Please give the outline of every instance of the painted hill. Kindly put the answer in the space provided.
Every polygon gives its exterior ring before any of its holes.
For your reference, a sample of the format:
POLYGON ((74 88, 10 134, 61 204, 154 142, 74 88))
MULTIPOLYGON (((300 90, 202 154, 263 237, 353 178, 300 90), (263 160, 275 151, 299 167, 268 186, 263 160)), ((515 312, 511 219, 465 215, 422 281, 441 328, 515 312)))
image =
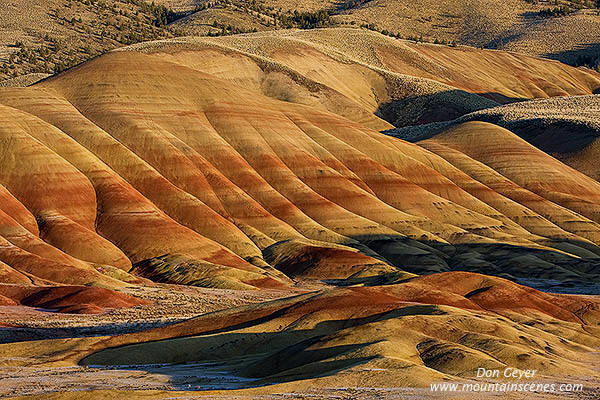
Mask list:
MULTIPOLYGON (((112 333, 103 330, 72 330, 55 339, 0 344, 0 372, 9 371, 0 388, 0 395, 30 394, 36 398, 70 398, 66 388, 82 398, 170 398, 213 387, 200 395, 243 398, 326 388, 423 388, 434 382, 476 382, 477 367, 535 369, 543 381, 585 381, 584 396, 597 396, 600 306, 597 283, 600 279, 600 182, 590 172, 594 155, 594 106, 600 86, 600 74, 551 61, 513 53, 401 41, 360 29, 326 29, 305 31, 278 31, 219 38, 188 37, 139 44, 106 54, 28 87, 0 87, 0 305, 22 311, 24 306, 67 313, 104 313, 113 308, 146 306, 148 302, 124 294, 120 288, 157 282, 230 289, 211 293, 270 289, 271 297, 256 297, 220 310, 112 333), (165 391, 147 393, 131 388, 141 375, 165 391), (238 392, 218 391, 229 377, 237 378, 238 392), (219 378, 216 383, 202 373, 208 365, 219 378), (547 292, 585 292, 590 295, 556 294, 547 292), (405 140, 389 135, 411 133, 405 140)), ((165 298, 127 289, 173 306, 189 294, 165 298)))
POLYGON ((595 162, 598 156, 598 142, 600 135, 600 126, 597 115, 600 108, 600 97, 596 95, 586 96, 564 96, 546 99, 537 99, 498 106, 470 113, 451 121, 392 129, 387 131, 388 134, 414 142, 432 137, 457 125, 472 121, 488 122, 506 128, 537 148, 555 157, 564 163, 596 180, 600 179, 600 171, 595 162))
POLYGON ((262 34, 214 39, 190 38, 144 44, 108 54, 29 88, 1 88, 0 104, 2 223, 0 257, 10 283, 29 278, 70 285, 94 284, 117 288, 135 279, 130 272, 162 282, 229 288, 285 287, 295 278, 345 279, 460 269, 515 278, 533 276, 577 281, 595 277, 600 239, 600 185, 494 125, 468 125, 452 133, 453 142, 435 142, 454 151, 420 147, 378 133, 393 126, 379 116, 388 104, 387 115, 413 119, 407 110, 420 103, 420 119, 434 119, 442 104, 457 104, 464 109, 479 110, 511 96, 525 98, 594 93, 600 86, 600 76, 550 61, 506 53, 400 42, 360 30, 347 30, 340 41, 339 29, 262 34), (493 132, 493 140, 473 146, 475 134, 493 132), (501 159, 497 154, 528 153, 527 157, 501 159), (418 103, 420 97, 434 98, 432 102, 418 103))
POLYGON ((577 96, 518 103, 490 109, 468 115, 462 119, 488 121, 509 129, 538 148, 556 157, 567 164, 593 178, 599 181, 600 175, 600 169, 595 162, 599 157, 600 124, 598 113, 600 109, 600 96, 577 96))
MULTIPOLYGON (((0 350, 17 358, 10 365, 19 365, 23 359, 33 359, 46 367, 80 364, 93 368, 104 366, 144 371, 162 363, 194 363, 196 372, 201 374, 203 364, 219 365, 222 376, 230 374, 244 378, 242 386, 250 389, 235 391, 208 391, 193 393, 208 396, 248 396, 331 387, 366 387, 370 388, 427 387, 433 382, 473 382, 478 368, 536 370, 536 380, 564 378, 567 367, 570 375, 598 379, 598 372, 590 363, 592 350, 600 344, 598 328, 600 304, 597 299, 574 296, 545 294, 502 279, 468 273, 452 272, 415 278, 392 285, 336 288, 208 314, 166 327, 126 335, 55 340, 51 343, 41 342, 0 345, 0 350)), ((164 398, 175 395, 171 392, 148 393, 149 398, 164 398)), ((200 375, 194 389, 207 389, 200 375)), ((579 394, 592 394, 589 387, 579 394)))
POLYGON ((1 284, 0 289, 0 306, 13 306, 20 305, 73 314, 73 313, 92 314, 100 313, 110 309, 131 307, 149 304, 148 302, 128 295, 97 287, 73 286, 30 286, 1 284))

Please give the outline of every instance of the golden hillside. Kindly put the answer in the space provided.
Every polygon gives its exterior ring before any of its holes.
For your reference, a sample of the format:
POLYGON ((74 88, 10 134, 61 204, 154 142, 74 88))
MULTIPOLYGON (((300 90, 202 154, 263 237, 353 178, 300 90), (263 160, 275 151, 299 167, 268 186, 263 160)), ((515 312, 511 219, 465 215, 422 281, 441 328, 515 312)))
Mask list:
MULTIPOLYGON (((0 344, 0 351, 12 358, 3 361, 16 371, 36 370, 60 376, 69 387, 68 391, 49 393, 43 386, 53 387, 52 377, 46 377, 43 384, 26 390, 33 395, 18 399, 93 399, 110 397, 163 399, 174 398, 195 398, 276 399, 286 392, 295 397, 326 399, 330 397, 368 399, 375 394, 380 398, 426 394, 427 398, 444 399, 447 395, 428 391, 432 383, 486 384, 489 380, 475 379, 477 368, 505 370, 535 371, 535 379, 500 379, 498 385, 524 384, 558 382, 583 385, 577 392, 551 392, 527 393, 528 398, 556 399, 563 398, 594 398, 597 394, 598 374, 593 349, 600 344, 598 328, 599 304, 597 299, 542 293, 502 279, 467 273, 453 272, 421 277, 392 285, 338 288, 303 294, 283 299, 210 313, 172 325, 131 334, 0 344), (168 385, 169 380, 182 383, 168 385)), ((498 389, 506 399, 523 398, 523 393, 498 389)), ((494 398, 496 394, 476 393, 479 398, 494 398)))
MULTIPOLYGON (((572 170, 493 124, 465 124, 457 140, 480 134, 492 148, 530 152, 532 156, 518 161, 526 165, 504 170, 485 161, 491 156, 482 145, 472 154, 458 147, 469 162, 487 165, 513 185, 520 195, 493 187, 470 167, 448 161, 446 156, 378 133, 393 126, 376 115, 400 105, 407 109, 417 101, 421 119, 436 120, 440 107, 454 103, 457 115, 511 98, 593 93, 600 87, 598 76, 553 62, 505 53, 399 42, 359 30, 348 30, 339 41, 339 29, 208 39, 191 38, 144 44, 108 54, 29 88, 1 89, 3 143, 2 177, 5 253, 3 261, 12 280, 23 274, 58 283, 117 285, 130 271, 160 281, 219 287, 273 287, 289 285, 289 279, 303 274, 318 278, 343 279, 357 273, 367 276, 401 270, 413 272, 442 271, 459 267, 478 270, 478 262, 465 261, 455 253, 460 246, 518 245, 507 257, 517 257, 526 246, 540 263, 556 263, 568 278, 580 276, 570 255, 596 258, 600 233, 598 204, 600 183, 572 170), (304 271, 301 260, 324 253, 332 259, 304 271), (541 174, 551 174, 557 183, 552 192, 538 182, 541 174), (103 265, 122 271, 103 276, 103 265), (285 263, 285 276, 278 266, 285 263), (409 266, 402 260, 410 254, 409 266)), ((524 275, 517 263, 501 273, 524 275)), ((500 273, 500 266, 486 260, 486 271, 500 273)))
MULTIPOLYGON (((597 283, 600 277, 600 183, 590 171, 591 153, 551 155, 546 147, 568 142, 552 122, 592 124, 600 78, 595 72, 516 53, 401 41, 358 28, 260 32, 219 38, 189 37, 142 43, 115 50, 28 87, 0 87, 0 315, 6 316, 0 340, 0 396, 30 395, 34 398, 167 398, 196 395, 217 398, 276 398, 282 392, 316 397, 367 398, 421 393, 434 382, 478 382, 476 368, 537 370, 541 382, 582 382, 584 388, 573 396, 597 397, 600 308, 597 283), (151 324, 132 324, 159 304, 173 310, 151 324), (187 314, 179 312, 193 294, 212 303, 187 314), (73 328, 76 313, 90 314, 89 326, 73 328), (417 129, 422 137, 391 137, 417 129), (535 113, 549 124, 537 124, 535 113)), ((587 135, 585 131, 574 143, 579 151, 587 135)))

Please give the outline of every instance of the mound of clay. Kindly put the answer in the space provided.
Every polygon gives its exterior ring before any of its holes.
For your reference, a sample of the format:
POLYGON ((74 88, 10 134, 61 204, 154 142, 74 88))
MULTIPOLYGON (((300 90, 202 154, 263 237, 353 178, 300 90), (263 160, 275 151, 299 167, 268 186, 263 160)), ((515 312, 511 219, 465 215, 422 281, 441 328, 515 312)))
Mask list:
POLYGON ((595 179, 600 180, 600 170, 595 163, 600 147, 600 122, 597 115, 600 110, 600 96, 596 95, 586 96, 569 96, 518 102, 506 105, 484 109, 465 115, 450 122, 408 127, 400 129, 392 129, 386 132, 393 136, 414 142, 433 137, 455 125, 470 121, 480 121, 492 123, 508 129, 539 149, 557 158, 566 164, 595 179))
POLYGON ((47 309, 58 312, 65 313, 97 314, 113 308, 122 308, 148 304, 147 301, 112 290, 97 287, 75 286, 24 286, 1 284, 0 289, 0 305, 19 305, 47 309))
MULTIPOLYGON (((138 275, 144 276, 156 282, 219 288, 224 289, 235 289, 239 290, 261 288, 286 288, 285 284, 271 278, 265 272, 263 276, 257 274, 236 269, 225 269, 221 266, 197 260, 184 254, 171 254, 142 261, 135 264, 132 272, 138 275)), ((278 271, 268 267, 271 273, 277 275, 284 282, 288 282, 287 278, 278 271)))
POLYGON ((466 270, 512 278, 535 277, 575 281, 596 280, 600 239, 600 184, 562 164, 496 124, 468 123, 419 146, 378 133, 393 123, 440 120, 514 99, 592 93, 600 87, 600 77, 593 72, 535 58, 494 51, 415 44, 356 29, 271 32, 220 38, 184 38, 140 44, 107 54, 27 88, 0 88, 0 261, 5 282, 21 283, 28 278, 39 284, 122 286, 135 279, 129 272, 162 282, 242 289, 286 287, 296 278, 339 279, 385 276, 384 282, 411 274, 466 270), (451 115, 437 115, 449 104, 457 105, 451 115))
POLYGON ((567 367, 571 374, 598 375, 585 361, 585 352, 600 344, 598 325, 600 314, 600 303, 595 299, 542 293, 499 278, 461 272, 439 274, 415 278, 393 285, 334 289, 206 315, 168 327, 108 339, 82 342, 71 355, 77 359, 84 355, 82 364, 131 364, 224 361, 246 356, 235 372, 256 379, 252 384, 259 384, 302 381, 303 388, 320 385, 384 387, 393 386, 428 386, 431 381, 474 377, 477 367, 535 369, 540 376, 561 376, 567 367))
POLYGON ((309 241, 287 240, 272 245, 264 249, 263 253, 266 261, 276 269, 291 277, 299 277, 313 279, 345 279, 358 274, 363 277, 380 275, 398 271, 385 262, 362 254, 357 250, 346 246, 336 245, 320 245, 309 241))
POLYGON ((553 155, 565 163, 597 180, 600 178, 600 170, 595 162, 600 154, 600 120, 598 116, 600 109, 600 95, 587 96, 565 97, 517 103, 473 113, 460 119, 462 120, 477 120, 490 122, 505 127, 540 149, 553 155))

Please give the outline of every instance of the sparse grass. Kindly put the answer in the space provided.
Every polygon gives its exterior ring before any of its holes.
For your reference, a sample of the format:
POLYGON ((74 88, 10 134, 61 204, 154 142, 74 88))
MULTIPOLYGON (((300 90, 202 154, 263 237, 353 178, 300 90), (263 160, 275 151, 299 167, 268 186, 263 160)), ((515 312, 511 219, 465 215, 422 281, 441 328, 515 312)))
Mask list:
POLYGON ((360 26, 361 28, 377 32, 389 37, 413 41, 419 43, 430 43, 450 46, 455 47, 458 45, 456 41, 449 41, 444 39, 434 38, 429 37, 427 38, 422 35, 418 36, 411 35, 407 36, 402 36, 399 32, 395 33, 387 30, 378 28, 375 24, 361 24, 360 26))
MULTIPOLYGON (((204 2, 194 7, 192 2, 175 12, 171 7, 182 3, 168 0, 159 0, 155 3, 145 0, 51 0, 45 25, 53 25, 52 29, 36 35, 24 34, 25 40, 17 40, 11 44, 5 57, 0 56, 0 80, 32 73, 54 73, 59 72, 118 47, 141 42, 185 35, 222 36, 270 30, 295 28, 306 29, 339 26, 359 26, 394 38, 452 46, 459 44, 512 49, 511 44, 491 28, 493 16, 485 8, 480 13, 486 18, 474 17, 482 26, 469 33, 459 28, 461 17, 465 26, 480 26, 454 8, 460 1, 453 2, 443 14, 439 8, 422 14, 423 0, 407 10, 406 20, 412 28, 405 24, 390 23, 387 17, 383 18, 381 12, 388 8, 391 15, 399 11, 393 4, 384 2, 385 8, 373 6, 373 1, 367 0, 282 2, 278 3, 270 0, 213 0, 204 2), (464 37, 458 37, 449 31, 464 32, 464 37), (434 23, 437 29, 427 28, 434 23), (441 20, 455 21, 447 24, 441 20)), ((509 0, 519 3, 539 17, 547 19, 569 15, 580 9, 600 7, 600 0, 509 0)), ((576 65, 595 66, 595 60, 574 60, 568 61, 576 65)))
POLYGON ((61 27, 58 34, 46 33, 26 44, 20 40, 15 43, 13 47, 18 50, 12 52, 4 63, 0 63, 0 80, 32 73, 57 73, 117 47, 143 41, 172 37, 182 34, 167 25, 177 18, 178 14, 163 6, 140 0, 118 0, 114 1, 98 0, 67 0, 49 10, 48 15, 51 22, 61 27))

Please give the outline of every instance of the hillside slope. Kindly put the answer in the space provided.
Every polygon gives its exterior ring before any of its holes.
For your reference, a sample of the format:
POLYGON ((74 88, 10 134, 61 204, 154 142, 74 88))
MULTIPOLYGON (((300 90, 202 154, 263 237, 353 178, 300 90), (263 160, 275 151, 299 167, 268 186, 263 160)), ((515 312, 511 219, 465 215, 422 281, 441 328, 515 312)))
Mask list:
MULTIPOLYGON (((257 2, 229 1, 198 1, 196 9, 188 6, 191 16, 174 22, 173 25, 191 34, 218 34, 221 27, 231 26, 240 29, 254 29, 259 31, 290 28, 290 19, 305 17, 309 22, 299 27, 340 26, 362 26, 398 37, 431 42, 453 43, 479 47, 517 51, 525 54, 547 57, 571 64, 581 65, 583 59, 592 64, 598 56, 600 16, 595 1, 574 1, 570 0, 550 1, 539 1, 513 0, 501 2, 493 0, 478 0, 474 1, 452 0, 441 3, 429 0, 420 0, 407 3, 390 0, 353 0, 343 1, 323 0, 285 1, 266 0, 257 2), (318 20, 317 13, 326 11, 329 15, 318 20)), ((163 0, 163 4, 170 4, 180 9, 180 1, 163 0)))
POLYGON ((477 120, 488 121, 502 126, 514 132, 532 144, 578 170, 597 180, 600 180, 600 169, 595 161, 600 157, 600 122, 598 115, 600 108, 600 96, 576 96, 524 102, 485 110, 464 116, 461 120, 477 120))
MULTIPOLYGON (((385 131, 387 134, 414 142, 433 137, 465 122, 476 121, 488 122, 506 128, 539 149, 553 156, 577 170, 598 181, 600 177, 600 170, 596 162, 599 155, 600 124, 598 118, 600 107, 600 95, 588 95, 586 96, 566 96, 544 99, 537 99, 483 109, 463 116, 451 121, 392 129, 385 131)), ((481 132, 480 138, 486 137, 485 133, 481 132)))
MULTIPOLYGON (((356 388, 368 388, 370 394, 383 387, 382 398, 393 398, 395 392, 420 394, 415 388, 430 388, 431 382, 455 382, 500 385, 515 382, 511 380, 475 379, 477 368, 535 370, 535 382, 580 382, 586 385, 576 392, 577 398, 593 398, 597 393, 598 373, 593 351, 600 343, 598 326, 600 305, 597 298, 546 294, 497 278, 461 272, 452 272, 421 277, 391 285, 328 289, 277 300, 210 313, 168 326, 125 335, 65 339, 0 345, 0 351, 14 358, 6 362, 12 366, 76 367, 81 364, 94 373, 106 374, 106 369, 128 371, 128 375, 152 372, 155 379, 169 378, 177 367, 190 366, 187 391, 176 394, 213 397, 270 398, 267 394, 293 392, 295 397, 319 388, 327 392, 315 398, 328 398, 327 388, 346 388, 346 398, 355 397, 356 388), (221 380, 215 382, 203 374, 206 370, 219 375, 221 380), (228 388, 228 379, 236 383, 228 388)), ((167 391, 150 393, 130 391, 102 393, 132 397, 172 398, 175 393, 167 391)), ((82 398, 93 398, 101 393, 81 391, 82 398)), ((547 398, 564 398, 564 394, 556 395, 549 393, 547 398)), ((508 398, 519 398, 512 393, 506 389, 508 398)), ((56 398, 71 398, 64 394, 55 394, 56 398)), ((478 398, 488 398, 488 394, 477 393, 478 398)), ((106 387, 105 383, 92 386, 106 387)))
MULTIPOLYGON (((163 282, 230 288, 285 287, 294 278, 361 279, 460 269, 510 277, 534 277, 581 281, 597 275, 595 267, 600 251, 600 184, 566 166, 495 125, 470 126, 476 131, 499 130, 490 146, 505 152, 530 152, 531 157, 493 165, 481 157, 493 157, 484 149, 455 148, 464 163, 454 163, 447 155, 377 133, 393 125, 374 115, 384 104, 404 101, 426 91, 446 105, 459 98, 464 108, 481 109, 509 96, 526 97, 592 93, 600 87, 599 76, 554 62, 506 53, 403 43, 358 30, 346 32, 350 42, 337 41, 338 30, 320 31, 264 34, 206 40, 193 38, 143 44, 110 53, 29 88, 0 88, 1 117, 0 188, 3 195, 0 258, 16 281, 19 273, 56 283, 118 286, 131 279, 130 272, 163 282), (536 182, 547 175, 560 184, 552 191, 536 182), (493 186, 485 174, 503 175, 503 186, 493 186), (350 43, 359 43, 365 51, 349 52, 350 43), (531 169, 531 179, 518 173, 523 169, 531 169)), ((470 141, 467 132, 458 132, 457 141, 470 141)))

